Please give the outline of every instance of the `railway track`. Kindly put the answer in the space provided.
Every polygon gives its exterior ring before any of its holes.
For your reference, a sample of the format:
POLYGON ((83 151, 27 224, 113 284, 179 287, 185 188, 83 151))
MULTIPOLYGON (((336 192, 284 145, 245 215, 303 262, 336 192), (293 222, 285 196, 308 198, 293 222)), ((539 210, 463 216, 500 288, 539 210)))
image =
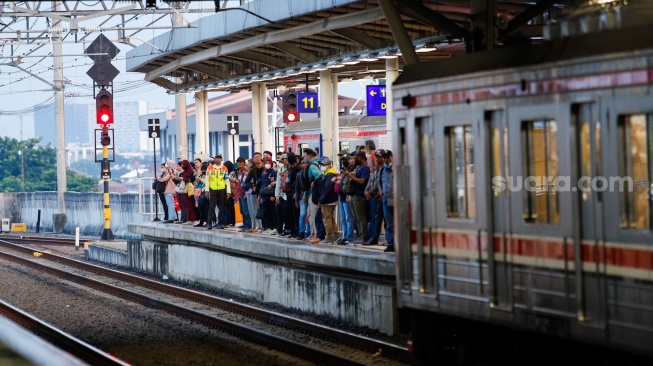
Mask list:
POLYGON ((0 300, 0 314, 20 325, 26 329, 46 340, 60 349, 91 365, 106 366, 127 366, 128 364, 64 332, 9 304, 0 300))
MULTIPOLYGON (((49 253, 39 251, 39 257, 63 265, 135 285, 157 292, 231 313, 273 326, 283 328, 312 338, 347 346, 349 348, 374 356, 375 360, 384 359, 406 364, 411 363, 412 359, 406 348, 293 318, 277 313, 264 310, 225 299, 166 284, 49 253)), ((243 338, 272 346, 280 350, 315 362, 347 364, 359 364, 341 356, 325 355, 311 347, 306 347, 303 342, 288 341, 264 332, 253 330, 250 325, 244 327, 237 323, 194 311, 147 296, 79 276, 47 266, 42 265, 33 261, 7 254, 1 254, 6 258, 50 273, 55 275, 147 306, 164 310, 170 313, 221 329, 243 338), (298 352, 296 348, 308 348, 298 352)), ((36 250, 11 243, 6 240, 0 240, 0 248, 32 256, 36 250)), ((41 238, 35 238, 33 242, 41 242, 41 238)), ((14 239, 23 242, 29 239, 14 239)))

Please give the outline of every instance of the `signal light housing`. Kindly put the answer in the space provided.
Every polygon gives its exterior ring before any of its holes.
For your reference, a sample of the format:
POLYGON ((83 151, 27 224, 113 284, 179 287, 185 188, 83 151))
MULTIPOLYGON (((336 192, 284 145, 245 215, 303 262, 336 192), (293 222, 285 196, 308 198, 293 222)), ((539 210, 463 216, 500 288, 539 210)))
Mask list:
POLYGON ((300 116, 297 110, 297 95, 293 92, 288 91, 283 96, 283 118, 284 122, 288 123, 299 122, 300 116))
POLYGON ((97 123, 101 125, 104 129, 110 124, 114 123, 113 112, 113 98, 112 94, 108 91, 104 89, 97 94, 96 99, 96 105, 97 123))
POLYGON ((110 146, 111 142, 111 139, 108 132, 108 129, 103 129, 100 141, 102 146, 110 146))

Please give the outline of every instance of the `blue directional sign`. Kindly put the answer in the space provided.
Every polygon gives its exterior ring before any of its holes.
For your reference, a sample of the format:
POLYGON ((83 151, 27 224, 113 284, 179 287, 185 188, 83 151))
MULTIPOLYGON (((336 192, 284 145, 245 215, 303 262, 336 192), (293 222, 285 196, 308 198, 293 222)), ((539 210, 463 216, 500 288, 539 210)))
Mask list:
POLYGON ((367 114, 369 116, 385 116, 387 107, 386 98, 386 85, 367 85, 366 90, 367 114))
POLYGON ((318 93, 311 93, 301 92, 297 94, 297 111, 300 113, 318 113, 318 93))

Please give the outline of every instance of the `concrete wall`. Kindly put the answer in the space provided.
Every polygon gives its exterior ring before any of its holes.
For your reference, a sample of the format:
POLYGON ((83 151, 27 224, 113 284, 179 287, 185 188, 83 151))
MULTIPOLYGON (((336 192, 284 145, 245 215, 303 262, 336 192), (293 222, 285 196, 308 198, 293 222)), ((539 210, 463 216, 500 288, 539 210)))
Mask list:
MULTIPOLYGON (((200 283, 216 288, 220 288, 267 302, 277 303, 283 306, 330 317, 359 326, 365 326, 393 335, 395 327, 393 300, 393 285, 384 284, 347 277, 339 277, 332 274, 314 272, 253 259, 235 256, 198 246, 168 244, 146 241, 140 242, 130 241, 127 247, 130 266, 158 275, 165 275, 176 280, 192 283, 200 283)), ((97 252, 89 255, 91 259, 104 260, 113 256, 108 253, 101 254, 97 252)))
MULTIPOLYGON (((0 218, 9 218, 13 224, 19 222, 27 224, 29 231, 35 232, 38 216, 38 210, 41 210, 40 233, 53 232, 53 214, 59 213, 57 192, 35 192, 33 193, 0 193, 0 218)), ((80 235, 87 236, 100 236, 104 228, 103 211, 103 193, 89 193, 67 192, 64 194, 66 207, 66 223, 63 232, 67 234, 75 234, 75 227, 80 226, 80 235)), ((142 239, 142 235, 128 232, 128 223, 146 222, 151 220, 149 216, 139 215, 139 204, 138 195, 133 193, 115 194, 111 193, 110 198, 110 206, 112 210, 111 229, 116 238, 125 239, 142 239)))

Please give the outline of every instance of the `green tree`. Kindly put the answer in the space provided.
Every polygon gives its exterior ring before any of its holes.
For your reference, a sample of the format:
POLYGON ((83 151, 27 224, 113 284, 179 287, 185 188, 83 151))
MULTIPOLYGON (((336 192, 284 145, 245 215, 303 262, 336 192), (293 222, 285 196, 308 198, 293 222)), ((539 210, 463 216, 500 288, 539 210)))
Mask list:
MULTIPOLYGON (((21 141, 11 138, 5 137, 0 139, 0 192, 20 192, 53 191, 57 190, 56 182, 57 182, 56 150, 49 145, 44 147, 39 147, 40 137, 21 141), (17 152, 22 151, 20 156, 17 152), (24 184, 22 181, 24 176, 24 184)), ((80 192, 97 191, 96 179, 82 176, 73 172, 67 171, 67 190, 80 192)))

